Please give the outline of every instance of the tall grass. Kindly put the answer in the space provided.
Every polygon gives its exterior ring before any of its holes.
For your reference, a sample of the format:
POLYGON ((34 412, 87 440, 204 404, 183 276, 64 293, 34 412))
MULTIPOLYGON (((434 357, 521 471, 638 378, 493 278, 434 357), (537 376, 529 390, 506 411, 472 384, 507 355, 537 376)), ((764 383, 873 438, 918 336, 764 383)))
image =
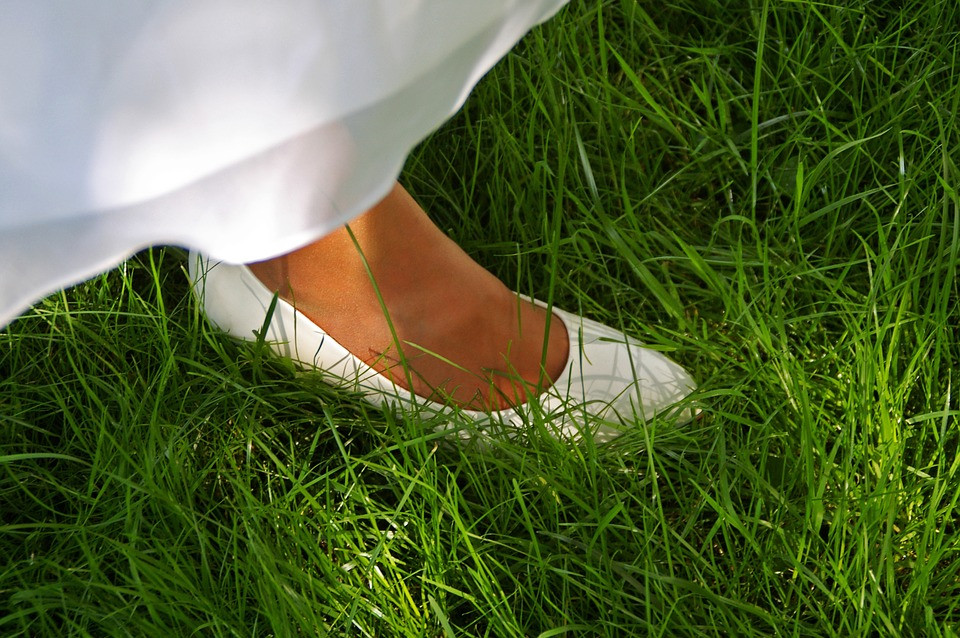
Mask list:
POLYGON ((402 180, 446 231, 512 287, 621 328, 680 360, 699 379, 703 420, 683 428, 659 421, 637 426, 609 445, 562 443, 537 430, 481 448, 445 440, 429 419, 381 413, 250 345, 234 343, 208 327, 188 293, 182 249, 157 248, 90 282, 43 301, 0 335, 0 633, 13 635, 730 636, 956 635, 960 580, 958 415, 960 203, 956 145, 960 136, 960 6, 954 3, 675 0, 670 4, 604 0, 575 3, 529 36, 482 82, 463 111, 412 153, 402 180))

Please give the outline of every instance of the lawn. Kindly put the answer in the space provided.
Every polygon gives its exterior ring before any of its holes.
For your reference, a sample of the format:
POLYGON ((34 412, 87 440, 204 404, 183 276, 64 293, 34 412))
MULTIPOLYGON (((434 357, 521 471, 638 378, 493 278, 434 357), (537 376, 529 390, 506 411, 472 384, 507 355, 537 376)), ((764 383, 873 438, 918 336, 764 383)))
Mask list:
POLYGON ((380 412, 269 355, 264 345, 233 342, 206 324, 189 292, 182 248, 156 247, 95 280, 44 300, 0 333, 0 634, 32 636, 729 636, 955 636, 960 622, 960 297, 956 275, 960 262, 960 5, 951 1, 673 0, 578 0, 529 36, 482 81, 463 110, 411 154, 401 180, 451 236, 511 287, 623 329, 682 363, 699 380, 700 421, 630 423, 613 443, 556 441, 537 422, 518 435, 475 446, 436 432, 437 419, 380 412))

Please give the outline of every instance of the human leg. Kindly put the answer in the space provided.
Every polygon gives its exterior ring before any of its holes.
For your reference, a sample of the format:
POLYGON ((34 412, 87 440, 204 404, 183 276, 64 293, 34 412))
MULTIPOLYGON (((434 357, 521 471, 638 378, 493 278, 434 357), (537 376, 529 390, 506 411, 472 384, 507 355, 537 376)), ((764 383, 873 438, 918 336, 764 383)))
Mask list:
POLYGON ((382 201, 350 224, 353 239, 345 228, 289 254, 249 266, 256 276, 355 355, 401 386, 425 398, 444 399, 470 409, 494 410, 525 402, 557 378, 568 358, 569 338, 561 322, 552 321, 544 309, 518 297, 438 229, 408 193, 398 184, 382 201))

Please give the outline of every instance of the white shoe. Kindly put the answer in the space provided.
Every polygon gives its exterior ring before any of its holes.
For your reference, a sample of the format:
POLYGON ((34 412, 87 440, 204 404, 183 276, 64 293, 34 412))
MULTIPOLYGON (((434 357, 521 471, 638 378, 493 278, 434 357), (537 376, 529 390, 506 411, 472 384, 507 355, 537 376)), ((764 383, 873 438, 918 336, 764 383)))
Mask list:
MULTIPOLYGON (((329 384, 362 394, 370 404, 420 410, 436 414, 461 414, 473 420, 480 431, 502 425, 506 431, 523 428, 535 413, 541 415, 546 426, 558 437, 577 439, 583 436, 586 421, 596 442, 608 441, 625 432, 625 424, 643 422, 664 413, 694 390, 695 383, 684 369, 659 352, 644 348, 618 331, 594 321, 553 308, 554 317, 564 325, 570 338, 569 357, 562 374, 534 400, 516 407, 492 412, 470 411, 424 399, 399 386, 349 352, 292 305, 279 298, 264 339, 278 355, 291 359, 304 368, 320 370, 329 384)), ((261 329, 275 296, 246 266, 212 262, 191 251, 188 270, 196 294, 209 321, 233 337, 252 340, 261 329)), ((687 406, 672 416, 678 423, 690 420, 695 412, 687 406)))

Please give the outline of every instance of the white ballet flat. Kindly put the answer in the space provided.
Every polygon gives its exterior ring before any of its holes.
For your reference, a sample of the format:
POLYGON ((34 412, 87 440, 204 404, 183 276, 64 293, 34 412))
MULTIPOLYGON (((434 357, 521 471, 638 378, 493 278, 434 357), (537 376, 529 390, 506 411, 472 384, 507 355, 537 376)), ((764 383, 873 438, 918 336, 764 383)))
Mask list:
MULTIPOLYGON (((264 339, 275 352, 305 368, 319 370, 329 384, 361 394, 371 405, 420 410, 435 414, 461 414, 474 421, 479 432, 502 425, 504 430, 521 431, 534 413, 542 415, 543 421, 555 436, 580 440, 587 425, 595 441, 604 442, 621 434, 631 425, 663 415, 694 390, 695 382, 684 369, 659 352, 644 348, 617 330, 553 307, 554 317, 564 325, 570 338, 569 355, 563 374, 534 400, 517 407, 488 413, 463 409, 425 399, 400 387, 349 352, 303 314, 279 298, 264 339)), ((189 274, 207 318, 220 329, 237 338, 252 340, 261 329, 275 295, 245 266, 209 261, 201 255, 190 253, 189 274)), ((676 409, 670 417, 680 423, 690 420, 695 414, 690 407, 676 409)))

